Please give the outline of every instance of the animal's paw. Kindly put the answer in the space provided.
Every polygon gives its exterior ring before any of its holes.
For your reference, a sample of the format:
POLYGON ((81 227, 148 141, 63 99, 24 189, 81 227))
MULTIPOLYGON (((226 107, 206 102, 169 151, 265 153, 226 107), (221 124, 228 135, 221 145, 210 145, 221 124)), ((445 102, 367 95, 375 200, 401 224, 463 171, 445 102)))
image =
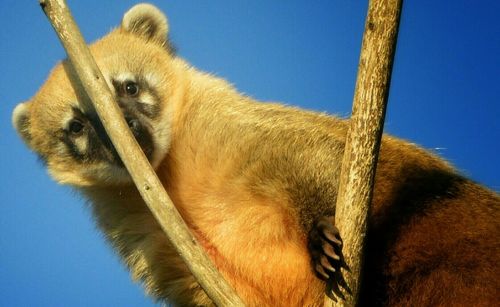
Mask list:
POLYGON ((309 234, 309 250, 311 257, 314 270, 317 276, 321 279, 327 281, 327 293, 332 299, 336 298, 331 294, 333 293, 344 299, 344 296, 339 287, 344 288, 350 294, 350 290, 345 281, 340 268, 348 269, 342 254, 342 240, 339 231, 334 225, 334 216, 321 217, 313 226, 309 234))

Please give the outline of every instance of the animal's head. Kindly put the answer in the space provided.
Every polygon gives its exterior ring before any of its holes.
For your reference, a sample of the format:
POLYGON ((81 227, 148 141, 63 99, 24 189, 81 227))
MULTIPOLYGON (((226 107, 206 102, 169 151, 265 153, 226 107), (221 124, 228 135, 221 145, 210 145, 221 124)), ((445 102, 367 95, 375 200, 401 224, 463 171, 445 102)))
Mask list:
MULTIPOLYGON (((167 39, 168 30, 167 19, 155 6, 140 3, 132 8, 124 15, 121 26, 90 46, 91 51, 109 86, 115 96, 132 131, 138 142, 154 167, 158 166, 168 149, 170 141, 170 127, 172 112, 172 99, 176 85, 173 70, 174 58, 167 39)), ((68 61, 63 61, 54 68, 46 82, 32 99, 17 106, 13 113, 13 123, 20 136, 31 149, 37 153, 47 166, 50 173, 58 182, 80 186, 99 184, 114 184, 130 180, 129 176, 94 111, 88 109, 88 98, 68 61)))

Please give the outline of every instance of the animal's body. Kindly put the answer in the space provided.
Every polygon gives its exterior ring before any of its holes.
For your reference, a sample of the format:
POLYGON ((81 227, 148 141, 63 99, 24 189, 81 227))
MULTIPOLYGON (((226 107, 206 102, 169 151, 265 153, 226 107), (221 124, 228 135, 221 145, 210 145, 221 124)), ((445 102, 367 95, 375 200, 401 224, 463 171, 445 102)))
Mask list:
MULTIPOLYGON (((334 214, 339 172, 347 126, 347 120, 272 103, 261 103, 241 94, 225 81, 197 70, 175 55, 168 46, 166 17, 154 7, 140 4, 125 15, 121 26, 91 46, 91 50, 117 99, 133 132, 179 211, 216 266, 249 306, 319 306, 323 301, 325 285, 315 272, 308 245, 320 219, 334 214)), ((366 275, 362 288, 362 303, 411 306, 495 304, 498 300, 499 270, 500 198, 497 194, 463 177, 440 158, 414 145, 385 135, 382 142, 369 223, 366 275)), ((93 111, 85 107, 83 101, 87 98, 67 61, 56 67, 38 93, 29 101, 18 106, 14 112, 13 123, 25 141, 45 162, 51 175, 60 183, 72 185, 88 199, 97 223, 130 270, 134 278, 142 281, 147 292, 154 297, 179 305, 211 305, 210 301, 171 246, 157 223, 140 197, 93 111)))

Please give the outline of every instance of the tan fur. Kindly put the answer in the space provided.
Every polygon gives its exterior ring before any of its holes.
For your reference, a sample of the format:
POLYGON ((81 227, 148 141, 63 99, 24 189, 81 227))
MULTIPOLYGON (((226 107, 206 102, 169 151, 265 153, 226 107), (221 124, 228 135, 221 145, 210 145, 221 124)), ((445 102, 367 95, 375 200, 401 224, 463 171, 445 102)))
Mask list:
MULTIPOLYGON (((225 81, 198 71, 171 53, 166 39, 167 23, 156 28, 147 22, 162 23, 164 18, 157 10, 142 6, 126 14, 121 28, 115 30, 91 46, 91 51, 111 86, 111 76, 129 73, 148 77, 161 103, 159 118, 150 119, 155 150, 151 161, 174 203, 217 267, 249 306, 320 306, 323 300, 324 284, 313 272, 307 247, 307 233, 319 216, 333 213, 347 122, 337 118, 271 103, 259 103, 239 93, 225 81), (127 28, 131 24, 141 24, 138 30, 127 28), (143 32, 155 28, 161 33, 143 32)), ((14 125, 30 147, 46 161, 50 173, 58 182, 75 186, 89 201, 98 224, 130 270, 134 279, 142 281, 148 294, 178 305, 211 305, 210 301, 177 255, 122 168, 100 161, 76 161, 54 135, 60 135, 72 105, 81 108, 86 96, 67 62, 56 67, 40 90, 30 101, 19 106, 13 114, 14 125)), ((483 252, 472 257, 481 265, 489 258, 498 260, 498 240, 480 241, 480 237, 498 237, 498 195, 467 181, 457 185, 463 194, 460 199, 439 201, 440 207, 435 206, 436 199, 424 200, 437 214, 411 219, 393 231, 386 231, 388 221, 392 221, 392 204, 415 197, 403 185, 404 179, 428 171, 456 178, 455 172, 449 165, 418 147, 390 137, 384 137, 377 175, 371 219, 375 249, 367 249, 375 268, 388 261, 379 274, 367 275, 367 303, 371 285, 381 282, 377 276, 382 276, 394 293, 385 298, 391 304, 428 304, 426 282, 434 289, 459 285, 456 280, 436 271, 437 278, 423 281, 405 291, 409 298, 396 291, 404 282, 397 280, 418 263, 425 265, 429 257, 442 257, 443 249, 454 249, 458 243, 454 238, 465 229, 483 252), (446 236, 440 225, 459 227, 446 236), (387 233, 392 242, 386 246, 379 242, 387 233), (472 216, 480 216, 481 223, 474 222, 472 216), (388 252, 381 255, 374 251, 378 248, 388 252), (447 201, 457 205, 451 208, 447 201)), ((498 281, 491 282, 491 274, 499 275, 497 265, 487 264, 482 275, 472 270, 471 288, 487 283, 498 290, 498 281)), ((485 290, 476 302, 490 300, 494 294, 485 290)), ((153 92, 143 94, 151 105, 153 92)), ((470 247, 466 246, 463 254, 471 255, 470 247)), ((452 255, 445 259, 464 261, 452 255)))

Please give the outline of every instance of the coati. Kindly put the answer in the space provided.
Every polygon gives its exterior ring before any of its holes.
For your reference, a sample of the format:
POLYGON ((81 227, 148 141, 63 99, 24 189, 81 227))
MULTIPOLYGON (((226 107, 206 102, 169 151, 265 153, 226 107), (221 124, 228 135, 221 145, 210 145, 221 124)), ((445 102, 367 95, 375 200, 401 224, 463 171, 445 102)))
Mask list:
MULTIPOLYGON (((348 120, 273 103, 262 103, 240 93, 225 81, 197 70, 176 55, 169 43, 167 19, 156 7, 139 3, 124 15, 121 26, 90 46, 91 51, 115 96, 132 131, 184 219, 220 271, 249 306, 320 306, 323 301, 326 280, 338 272, 341 243, 330 220, 334 214, 339 172, 348 120)), ((383 136, 369 221, 364 279, 362 285, 361 304, 397 306, 472 305, 496 305, 499 296, 500 196, 461 176, 446 162, 417 146, 390 136, 383 136)), ((139 195, 94 111, 85 107, 88 99, 69 62, 65 60, 56 66, 46 82, 32 99, 17 106, 13 113, 13 124, 27 145, 38 154, 55 181, 73 186, 88 199, 97 223, 130 270, 133 278, 142 282, 147 292, 157 299, 181 306, 212 304, 173 249, 139 195)))

